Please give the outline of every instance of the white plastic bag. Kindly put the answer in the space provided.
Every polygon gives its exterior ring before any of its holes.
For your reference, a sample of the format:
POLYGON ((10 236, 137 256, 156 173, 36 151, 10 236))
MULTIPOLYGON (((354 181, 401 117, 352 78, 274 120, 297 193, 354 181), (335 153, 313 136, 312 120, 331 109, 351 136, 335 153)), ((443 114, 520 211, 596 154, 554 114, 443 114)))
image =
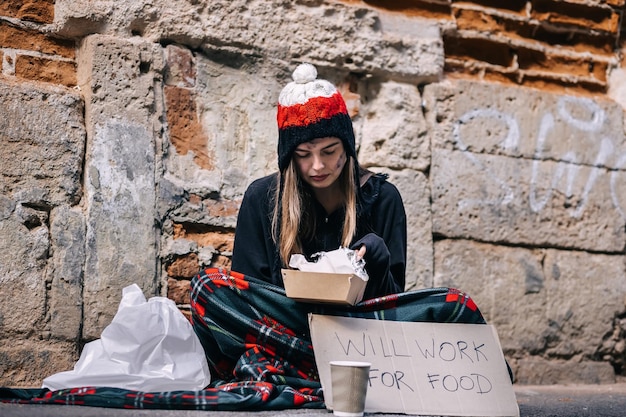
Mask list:
POLYGON ((72 371, 61 372, 48 377, 43 382, 43 387, 51 390, 87 386, 106 386, 148 392, 182 390, 201 390, 210 383, 210 373, 203 348, 190 323, 178 309, 173 301, 164 297, 153 297, 147 301, 140 288, 134 284, 123 289, 123 296, 117 312, 110 325, 103 330, 101 338, 86 344, 78 361, 72 371))

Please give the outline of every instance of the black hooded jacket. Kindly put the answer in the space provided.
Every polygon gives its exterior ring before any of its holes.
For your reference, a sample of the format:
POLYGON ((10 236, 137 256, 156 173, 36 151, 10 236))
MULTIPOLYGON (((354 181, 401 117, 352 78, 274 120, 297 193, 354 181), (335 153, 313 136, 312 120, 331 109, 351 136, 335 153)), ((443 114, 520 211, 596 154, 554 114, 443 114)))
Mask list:
MULTIPOLYGON (((378 297, 403 291, 405 283, 406 253, 407 240, 406 229, 406 216, 401 196, 394 185, 386 181, 386 176, 377 174, 370 177, 361 188, 357 217, 357 231, 350 248, 357 250, 363 243, 366 247, 365 261, 369 279, 363 299, 378 297)), ((261 279, 282 287, 281 262, 277 247, 272 238, 271 220, 274 206, 273 201, 277 184, 277 175, 273 174, 254 181, 248 188, 244 196, 238 216, 232 261, 232 270, 261 279)), ((320 204, 315 201, 315 214, 317 218, 317 228, 312 239, 301 243, 306 257, 318 252, 339 249, 345 210, 342 208, 328 215, 320 204)))

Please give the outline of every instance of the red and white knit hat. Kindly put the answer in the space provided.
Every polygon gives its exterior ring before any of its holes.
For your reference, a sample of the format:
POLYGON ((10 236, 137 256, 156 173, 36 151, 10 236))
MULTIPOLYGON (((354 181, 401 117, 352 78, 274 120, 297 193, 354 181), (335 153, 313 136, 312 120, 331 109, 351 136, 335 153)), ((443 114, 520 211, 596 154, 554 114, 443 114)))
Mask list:
POLYGON ((355 138, 352 124, 343 97, 332 83, 322 79, 317 79, 317 70, 313 65, 305 63, 299 65, 292 74, 293 81, 286 85, 279 96, 277 119, 279 132, 278 153, 278 164, 281 172, 287 167, 297 146, 313 139, 327 137, 336 137, 342 140, 346 152, 356 160, 355 138))

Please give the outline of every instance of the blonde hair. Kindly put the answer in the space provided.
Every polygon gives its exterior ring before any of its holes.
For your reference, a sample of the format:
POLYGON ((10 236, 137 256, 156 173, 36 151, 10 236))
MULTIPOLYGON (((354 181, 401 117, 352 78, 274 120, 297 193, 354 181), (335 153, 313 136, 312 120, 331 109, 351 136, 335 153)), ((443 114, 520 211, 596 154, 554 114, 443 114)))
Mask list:
MULTIPOLYGON (((272 221, 272 237, 278 247, 282 265, 286 267, 292 254, 302 253, 301 235, 307 238, 313 237, 316 227, 316 220, 313 214, 313 202, 314 196, 304 188, 292 158, 286 169, 278 174, 272 221)), ((352 157, 349 157, 338 179, 341 191, 345 199, 345 215, 340 245, 345 247, 349 246, 356 232, 357 216, 357 187, 358 187, 356 167, 352 157)))

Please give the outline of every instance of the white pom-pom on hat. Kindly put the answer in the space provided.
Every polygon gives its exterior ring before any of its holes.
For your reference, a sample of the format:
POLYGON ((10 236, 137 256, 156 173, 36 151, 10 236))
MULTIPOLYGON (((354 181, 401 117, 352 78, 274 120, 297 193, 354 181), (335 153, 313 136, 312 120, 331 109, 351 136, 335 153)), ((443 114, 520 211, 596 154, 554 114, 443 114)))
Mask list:
POLYGON ((311 64, 307 63, 303 63, 296 68, 292 74, 293 81, 299 84, 303 84, 314 81, 317 77, 317 71, 315 67, 311 64))
POLYGON ((292 74, 293 81, 286 85, 279 95, 279 104, 286 106, 290 106, 296 104, 305 104, 310 98, 317 97, 330 97, 338 91, 333 84, 326 80, 321 79, 317 79, 317 69, 311 64, 307 63, 299 64, 292 74))

